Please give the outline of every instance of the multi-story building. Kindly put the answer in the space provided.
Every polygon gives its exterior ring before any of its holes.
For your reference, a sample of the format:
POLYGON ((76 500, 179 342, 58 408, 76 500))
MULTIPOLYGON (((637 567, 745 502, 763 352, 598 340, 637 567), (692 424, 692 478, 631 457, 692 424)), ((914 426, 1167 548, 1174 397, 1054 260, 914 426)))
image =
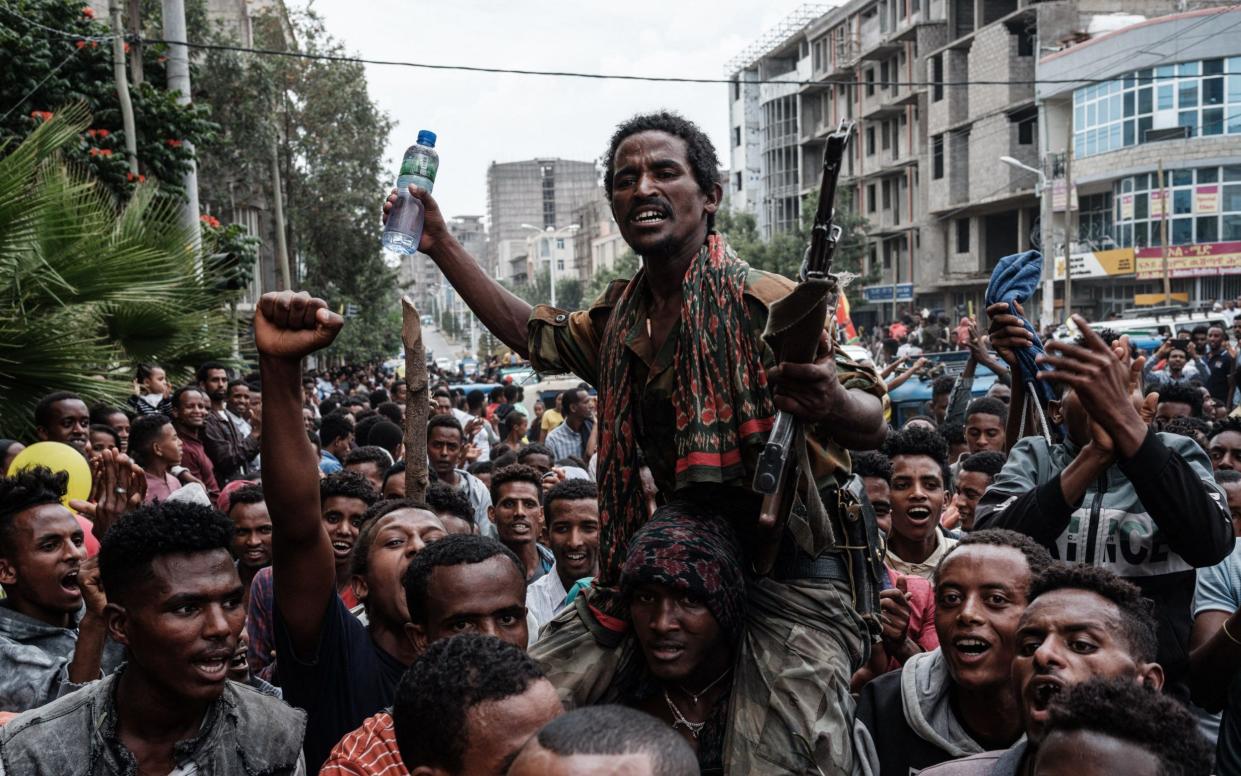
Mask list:
MULTIPOLYGON (((398 283, 405 293, 409 294, 420 312, 439 316, 442 312, 456 315, 464 320, 471 315, 461 299, 443 277, 433 260, 423 253, 401 255, 398 270, 398 283)), ((450 218, 448 222, 449 230, 471 257, 481 262, 487 248, 487 242, 483 216, 476 215, 464 215, 450 218)))
POLYGON ((502 280, 522 281, 528 261, 527 238, 534 230, 561 229, 573 223, 573 211, 599 194, 599 175, 595 163, 557 159, 535 159, 523 161, 491 164, 487 173, 489 236, 486 266, 492 276, 502 280))
POLYGON ((1036 3, 1026 0, 853 0, 823 12, 805 6, 729 65, 732 175, 729 182, 736 207, 754 212, 764 237, 795 228, 805 199, 817 192, 826 137, 843 118, 855 122, 856 131, 842 174, 841 197, 868 221, 865 302, 853 308, 858 323, 886 321, 904 307, 930 308, 950 315, 971 308, 978 312, 991 270, 1002 256, 1041 245, 1038 176, 1019 166, 1039 167, 1041 131, 1035 88, 1037 56, 1086 39, 1103 29, 1176 12, 1185 0, 1059 0, 1036 3))
POLYGON ((600 188, 597 198, 587 202, 574 213, 574 222, 580 225, 574 236, 574 251, 580 279, 585 283, 589 283, 596 273, 612 271, 618 257, 629 249, 620 234, 619 228, 612 214, 610 205, 600 188))
MULTIPOLYGON (((1077 208, 1070 223, 1058 208, 1052 220, 1055 234, 1071 229, 1072 309, 1097 317, 1139 303, 1163 302, 1165 273, 1173 300, 1201 304, 1241 296, 1241 8, 1230 6, 1195 10, 1134 22, 1045 56, 1040 60, 1038 98, 1046 123, 1046 146, 1050 154, 1072 152, 1071 173, 1077 208)), ((1057 280, 1066 276, 1062 251, 1056 264, 1057 280)))

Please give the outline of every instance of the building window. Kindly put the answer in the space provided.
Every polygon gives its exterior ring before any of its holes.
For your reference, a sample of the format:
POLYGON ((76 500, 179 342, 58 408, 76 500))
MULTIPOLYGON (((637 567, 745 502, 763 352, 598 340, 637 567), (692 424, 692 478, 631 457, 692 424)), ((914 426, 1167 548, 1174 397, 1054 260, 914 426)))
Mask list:
POLYGON ((889 150, 891 147, 891 129, 889 121, 883 121, 881 125, 881 146, 883 150, 889 150))
POLYGON ((886 90, 889 88, 888 84, 890 80, 890 69, 888 60, 883 60, 880 65, 880 86, 881 90, 886 90))
MULTIPOLYGON (((1114 224, 1114 241, 1120 246, 1138 249, 1159 246, 1161 237, 1161 221, 1166 213, 1169 244, 1178 245, 1241 241, 1241 165, 1165 171, 1164 186, 1168 198, 1164 201, 1160 195, 1157 175, 1153 173, 1127 177, 1116 181, 1108 194, 1111 204, 1108 216, 1114 224)), ((1082 197, 1082 229, 1086 231, 1088 213, 1093 220, 1099 204, 1082 197)))
POLYGON ((741 85, 739 79, 734 79, 732 83, 733 99, 738 101, 741 97, 741 85))
POLYGON ((1112 191, 1079 196, 1078 242, 1099 250, 1116 247, 1117 243, 1113 233, 1113 210, 1112 191))
POLYGON ((882 206, 884 210, 888 210, 892 208, 891 185, 891 181, 888 179, 884 179, 881 184, 882 200, 882 206))
POLYGON ((1132 72, 1112 80, 1081 88, 1074 92, 1074 151, 1080 157, 1091 156, 1147 142, 1147 133, 1154 128, 1183 127, 1188 136, 1195 137, 1230 134, 1241 135, 1241 57, 1169 64, 1132 72))
POLYGON ((1021 31, 1017 36, 1017 54, 1021 57, 1029 57, 1034 55, 1034 36, 1021 31))
POLYGON ((944 85, 943 60, 942 55, 937 55, 931 58, 931 79, 933 83, 932 92, 932 102, 937 102, 943 99, 944 93, 944 85))
POLYGON ((866 96, 874 96, 875 90, 875 69, 871 67, 866 70, 865 76, 866 84, 866 96))
POLYGON ((741 128, 738 126, 733 128, 733 139, 735 147, 741 147, 741 128))
POLYGON ((874 184, 868 184, 867 189, 867 197, 868 201, 867 206, 867 213, 874 213, 876 210, 876 188, 874 184))
POLYGON ((931 140, 932 152, 932 177, 936 180, 944 178, 944 136, 941 134, 933 136, 931 140))
POLYGON ((1034 139, 1037 126, 1037 114, 1031 114, 1017 120, 1018 138, 1019 145, 1030 145, 1034 143, 1034 139))
POLYGON ((866 155, 869 156, 874 155, 875 151, 875 131, 873 126, 868 126, 866 129, 866 155))
POLYGON ((970 218, 960 218, 955 221, 956 231, 956 253, 961 254, 969 253, 970 249, 970 218))
POLYGON ((742 189, 742 173, 736 172, 733 177, 734 177, 734 187, 736 191, 740 192, 742 189))

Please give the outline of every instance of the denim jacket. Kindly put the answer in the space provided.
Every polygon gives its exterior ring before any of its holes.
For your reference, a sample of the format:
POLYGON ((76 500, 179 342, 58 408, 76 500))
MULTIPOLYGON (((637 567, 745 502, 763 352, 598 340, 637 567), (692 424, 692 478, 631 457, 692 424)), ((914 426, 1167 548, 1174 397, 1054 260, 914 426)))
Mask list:
MULTIPOLYGON (((47 705, 21 714, 0 729, 0 776, 131 776, 137 772, 137 761, 120 740, 115 703, 115 688, 124 666, 115 673, 47 705)), ((243 685, 228 681, 220 698, 210 707, 197 736, 175 745, 175 776, 305 776, 301 750, 306 718, 304 712, 243 685)))
MULTIPOLYGON (((78 635, 77 627, 63 628, 38 621, 13 609, 8 601, 0 600, 0 711, 20 712, 37 707, 77 690, 85 685, 70 683, 68 676, 68 666, 74 656, 78 635)), ((109 639, 105 643, 101 664, 102 672, 107 675, 123 662, 124 655, 122 646, 109 639)))

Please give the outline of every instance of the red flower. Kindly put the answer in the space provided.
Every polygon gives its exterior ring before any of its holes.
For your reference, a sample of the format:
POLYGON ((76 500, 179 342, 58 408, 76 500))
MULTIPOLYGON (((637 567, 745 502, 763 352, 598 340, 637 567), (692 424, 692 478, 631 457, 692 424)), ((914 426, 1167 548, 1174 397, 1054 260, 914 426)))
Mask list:
POLYGON ((89 149, 88 155, 93 157, 99 155, 100 149, 93 147, 89 149))
POLYGON ((100 155, 107 157, 109 157, 114 153, 108 149, 100 149, 100 155))
POLYGON ((221 227, 221 222, 216 218, 210 215, 203 215, 199 217, 201 222, 211 228, 217 229, 221 227))
POLYGON ((85 133, 87 136, 92 138, 96 137, 97 130, 92 129, 88 129, 85 133))
POLYGON ((45 121, 49 120, 53 117, 53 113, 48 111, 32 111, 30 115, 33 118, 37 120, 45 121))
POLYGON ((87 44, 86 40, 79 40, 75 42, 76 49, 83 49, 87 44))
POLYGON ((99 138, 107 138, 109 135, 109 131, 105 129, 100 129, 96 131, 99 138))
POLYGON ((82 15, 86 18, 91 19, 95 18, 96 14, 93 8, 89 6, 82 7, 82 15))
POLYGON ((167 139, 165 142, 168 147, 173 148, 180 148, 183 144, 181 140, 175 139, 167 139))
POLYGON ((130 52, 130 47, 128 43, 124 43, 123 46, 123 50, 126 55, 130 52))

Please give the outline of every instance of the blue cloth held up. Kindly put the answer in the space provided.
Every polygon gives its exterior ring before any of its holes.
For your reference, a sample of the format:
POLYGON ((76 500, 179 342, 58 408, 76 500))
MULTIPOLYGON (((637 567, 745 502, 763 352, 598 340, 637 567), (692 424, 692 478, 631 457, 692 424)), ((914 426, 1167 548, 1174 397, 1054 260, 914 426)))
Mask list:
POLYGON ((1028 301, 1037 287, 1042 275, 1043 258, 1039 252, 1032 250, 1004 257, 999 261, 991 276, 985 296, 985 303, 987 307, 1000 302, 1008 303, 1011 314, 1018 317, 1031 336, 1032 345, 1019 349, 1016 354, 1021 381, 1030 387, 1043 407, 1056 398, 1054 391, 1049 383, 1037 380, 1036 376, 1039 371, 1050 371, 1050 367, 1036 362, 1037 357, 1045 352, 1040 337, 1030 322, 1018 312, 1016 303, 1028 301))

